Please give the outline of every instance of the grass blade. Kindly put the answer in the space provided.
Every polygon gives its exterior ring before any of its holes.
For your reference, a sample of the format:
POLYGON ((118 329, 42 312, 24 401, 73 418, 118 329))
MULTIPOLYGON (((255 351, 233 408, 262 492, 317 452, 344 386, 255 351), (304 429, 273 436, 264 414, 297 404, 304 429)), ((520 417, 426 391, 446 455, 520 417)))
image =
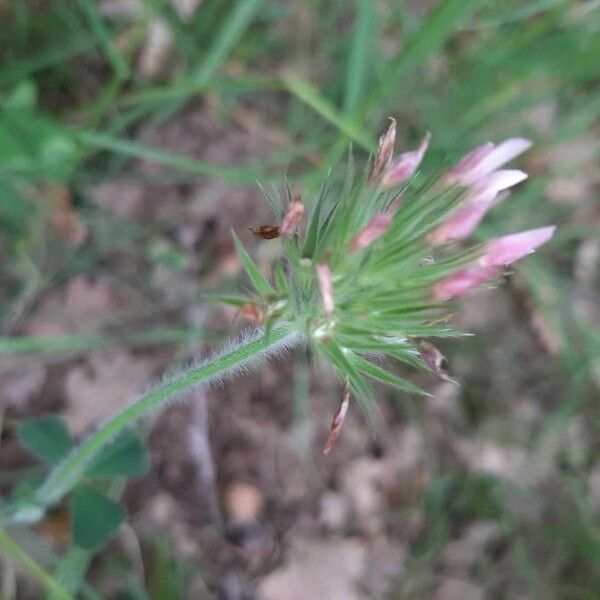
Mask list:
POLYGON ((356 110, 362 101, 368 78, 368 60, 373 41, 373 34, 375 29, 376 11, 374 2, 370 0, 356 0, 356 8, 357 12, 356 21, 352 36, 352 43, 350 49, 347 70, 344 103, 344 112, 349 115, 356 110))
POLYGON ((356 142, 362 147, 369 152, 373 152, 376 148, 374 140, 359 127, 354 120, 340 114, 336 107, 317 90, 304 80, 296 76, 287 75, 283 77, 283 82, 288 91, 294 95, 327 121, 336 127, 346 137, 351 139, 356 142))
POLYGON ((261 272, 247 252, 245 248, 233 230, 231 232, 233 237, 237 253, 248 275, 257 291, 263 296, 273 295, 275 292, 271 285, 261 272))
POLYGON ((103 51, 107 60, 111 65, 115 73, 119 79, 126 79, 129 75, 130 70, 128 63, 112 42, 110 35, 102 19, 98 13, 95 4, 90 0, 79 0, 79 4, 89 24, 91 30, 103 51))
POLYGON ((244 0, 234 4, 234 8, 223 25, 216 42, 210 50, 196 73, 192 78, 196 84, 202 86, 207 84, 216 73, 232 49, 239 40, 251 22, 261 4, 261 0, 244 0))

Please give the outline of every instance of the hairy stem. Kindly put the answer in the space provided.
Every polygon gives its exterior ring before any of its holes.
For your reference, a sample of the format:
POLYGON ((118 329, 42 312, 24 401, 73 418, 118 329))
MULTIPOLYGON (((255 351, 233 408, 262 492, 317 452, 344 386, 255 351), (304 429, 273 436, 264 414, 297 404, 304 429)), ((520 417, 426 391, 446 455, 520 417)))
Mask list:
POLYGON ((37 490, 34 497, 36 504, 46 507, 56 503, 80 481, 86 470, 102 448, 126 428, 154 409, 164 406, 167 402, 183 392, 200 384, 232 376, 235 372, 248 367, 258 359, 265 358, 279 351, 292 347, 302 339, 301 334, 285 329, 276 329, 242 342, 198 366, 194 366, 159 385, 123 410, 89 437, 59 464, 54 469, 37 490))

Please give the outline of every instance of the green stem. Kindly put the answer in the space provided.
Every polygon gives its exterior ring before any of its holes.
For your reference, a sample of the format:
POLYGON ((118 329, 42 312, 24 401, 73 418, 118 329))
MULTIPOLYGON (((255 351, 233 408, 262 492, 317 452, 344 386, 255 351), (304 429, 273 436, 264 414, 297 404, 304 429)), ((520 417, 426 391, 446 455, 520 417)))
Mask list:
POLYGON ((62 600, 73 600, 73 596, 69 593, 26 552, 21 546, 14 541, 4 529, 0 528, 0 547, 4 549, 6 554, 20 561, 53 595, 56 598, 62 600))
POLYGON ((189 369, 163 383, 126 408, 94 433, 59 464, 53 470, 37 490, 34 496, 36 504, 46 507, 56 503, 78 483, 93 460, 101 449, 127 427, 152 410, 163 406, 174 397, 200 384, 231 375, 237 370, 245 368, 258 359, 266 357, 280 350, 292 347, 302 339, 299 333, 285 329, 275 329, 240 344, 231 349, 200 365, 189 369))

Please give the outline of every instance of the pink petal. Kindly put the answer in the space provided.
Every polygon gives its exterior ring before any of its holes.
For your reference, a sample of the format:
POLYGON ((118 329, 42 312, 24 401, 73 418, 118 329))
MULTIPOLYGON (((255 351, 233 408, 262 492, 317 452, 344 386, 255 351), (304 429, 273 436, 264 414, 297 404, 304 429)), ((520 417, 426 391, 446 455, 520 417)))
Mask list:
POLYGON ((448 184, 457 183, 462 183, 463 177, 479 164, 483 158, 493 151, 494 147, 494 143, 488 142, 476 147, 465 155, 463 157, 457 164, 446 173, 445 179, 448 184))
POLYGON ((501 237, 487 243, 485 254, 479 259, 478 264, 484 267, 495 266, 499 266, 512 263, 529 254, 552 238, 556 227, 554 226, 540 228, 526 231, 501 237))
POLYGON ((456 166, 447 173, 445 180, 448 183, 458 183, 466 186, 474 183, 483 177, 488 175, 501 166, 527 150, 532 145, 532 141, 522 138, 511 138, 496 146, 486 144, 479 146, 466 155, 456 166))
POLYGON ((474 184, 469 194, 469 200, 476 201, 480 198, 484 198, 495 197, 499 192, 514 186, 528 178, 527 174, 520 170, 505 169, 507 170, 498 170, 482 178, 474 184))
POLYGON ((520 138, 512 138, 505 141, 496 147, 479 161, 463 179, 464 185, 469 185, 492 173, 499 167, 508 162, 528 149, 532 145, 531 141, 520 138))
POLYGON ((468 205, 460 209, 444 223, 439 226, 427 235, 427 241, 434 246, 439 246, 454 240, 461 240, 467 238, 476 228, 482 220, 487 211, 489 204, 481 202, 468 205))
POLYGON ((325 312, 330 315, 334 310, 334 302, 333 287, 330 269, 326 263, 319 263, 316 267, 318 282, 325 312))
POLYGON ((466 239, 477 227, 491 208, 508 197, 510 193, 506 192, 494 193, 488 192, 488 196, 478 195, 475 200, 470 202, 463 207, 458 209, 447 221, 443 223, 427 235, 427 241, 434 246, 439 246, 447 243, 453 241, 466 239))
POLYGON ((431 136, 429 131, 422 140, 418 148, 414 151, 403 153, 395 160, 391 164, 385 172, 383 176, 382 187, 392 187, 400 184, 412 175, 416 170, 420 164, 428 147, 431 136))
POLYGON ((351 244, 351 251, 355 252, 368 246, 374 241, 384 234, 393 220, 394 212, 387 212, 385 213, 376 214, 362 230, 356 235, 351 244))
POLYGON ((484 266, 477 265, 468 267, 451 274, 434 285, 432 292, 433 301, 442 302, 463 294, 477 287, 483 283, 490 281, 499 277, 501 273, 501 268, 494 266, 484 266))

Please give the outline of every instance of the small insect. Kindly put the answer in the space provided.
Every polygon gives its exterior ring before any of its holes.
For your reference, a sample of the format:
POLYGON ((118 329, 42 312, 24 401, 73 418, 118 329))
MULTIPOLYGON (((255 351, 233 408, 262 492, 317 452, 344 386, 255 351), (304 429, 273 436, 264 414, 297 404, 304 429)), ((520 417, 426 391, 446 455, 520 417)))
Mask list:
POLYGON ((273 225, 262 225, 256 229, 252 228, 249 228, 252 233, 256 236, 267 240, 276 238, 280 236, 280 227, 273 225))

